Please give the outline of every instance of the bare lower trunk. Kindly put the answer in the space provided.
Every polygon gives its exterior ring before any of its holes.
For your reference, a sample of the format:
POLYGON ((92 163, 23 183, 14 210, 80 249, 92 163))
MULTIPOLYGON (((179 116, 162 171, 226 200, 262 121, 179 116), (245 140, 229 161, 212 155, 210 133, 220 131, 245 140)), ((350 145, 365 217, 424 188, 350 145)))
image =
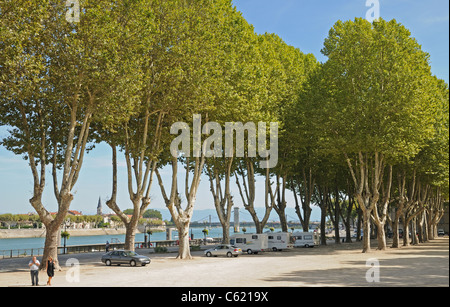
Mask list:
POLYGON ((363 239, 362 237, 363 245, 363 253, 367 253, 371 251, 370 240, 370 229, 371 229, 370 225, 371 213, 370 211, 366 209, 363 213, 363 239))
POLYGON ((136 225, 132 223, 128 223, 126 226, 125 246, 125 250, 135 251, 135 245, 136 225))
POLYGON ((223 233, 222 239, 222 243, 225 244, 229 244, 230 242, 230 237, 229 232, 230 226, 230 222, 228 221, 227 223, 223 224, 222 225, 222 229, 223 229, 222 233, 223 233))
POLYGON ((262 234, 263 232, 263 227, 265 226, 262 226, 258 218, 257 217, 255 218, 252 216, 255 226, 256 232, 258 234, 262 234))
POLYGON ((44 248, 44 252, 42 260, 40 267, 41 270, 45 269, 47 260, 50 256, 53 259, 56 271, 61 269, 61 267, 58 260, 58 249, 57 251, 58 243, 58 238, 60 234, 60 227, 54 223, 51 223, 53 224, 46 228, 46 236, 44 248))
POLYGON ((288 232, 288 225, 287 221, 286 216, 285 214, 281 214, 279 215, 280 221, 280 223, 282 227, 282 232, 288 232))
POLYGON ((233 199, 230 192, 230 177, 232 173, 231 168, 232 168, 233 158, 229 158, 226 163, 227 168, 226 169, 224 179, 226 188, 222 189, 220 175, 216 164, 213 168, 208 166, 208 173, 210 184, 210 190, 214 199, 214 203, 218 217, 223 229, 223 235, 222 240, 223 244, 228 244, 230 239, 229 236, 229 232, 231 215, 233 206, 234 206, 233 199))
POLYGON ((310 219, 312 211, 311 206, 312 196, 314 191, 315 185, 315 179, 311 168, 310 167, 307 173, 305 169, 302 170, 303 180, 302 184, 298 184, 298 191, 300 198, 301 204, 303 211, 303 216, 301 210, 298 199, 296 190, 294 185, 294 181, 290 181, 291 189, 294 195, 295 206, 296 212, 300 220, 304 232, 308 232, 309 230, 310 219))
POLYGON ((269 218, 272 208, 272 201, 269 201, 269 196, 268 173, 266 173, 265 196, 265 213, 263 219, 260 221, 256 213, 255 208, 256 186, 255 174, 254 169, 254 163, 249 159, 244 162, 246 169, 246 175, 243 168, 243 167, 239 165, 239 175, 235 171, 236 182, 244 207, 249 213, 254 221, 257 233, 262 233, 265 226, 269 218), (239 180, 239 177, 242 177, 242 186, 239 180))
POLYGON ((32 205, 38 213, 40 218, 43 222, 46 228, 46 238, 44 246, 44 252, 40 268, 44 269, 47 261, 51 256, 55 264, 55 269, 60 271, 61 267, 58 260, 58 245, 60 233, 60 228, 66 216, 71 203, 74 197, 69 193, 62 193, 59 202, 59 211, 57 215, 53 218, 49 213, 42 205, 39 197, 30 199, 32 205))
POLYGON ((287 175, 285 174, 282 176, 276 175, 276 197, 273 194, 269 180, 267 180, 268 190, 272 204, 272 206, 278 214, 280 221, 282 232, 288 232, 288 226, 286 216, 286 212, 285 212, 287 204, 285 194, 286 188, 286 184, 287 180, 286 179, 287 175), (280 176, 281 178, 281 184, 280 181, 280 176))
POLYGON ((177 226, 179 237, 179 250, 177 258, 183 260, 192 259, 192 257, 190 252, 190 248, 189 227, 189 223, 181 223, 177 226))
MULTIPOLYGON (((409 222, 405 222, 404 224, 403 239, 403 246, 410 246, 410 242, 409 227, 409 222)), ((406 220, 405 218, 404 220, 406 220)))
POLYGON ((386 237, 385 230, 386 220, 385 218, 381 219, 378 215, 377 209, 376 207, 373 211, 374 215, 374 222, 376 226, 377 236, 378 246, 377 250, 386 250, 387 245, 386 241, 386 237))
POLYGON ((155 169, 162 195, 171 214, 172 218, 176 225, 179 233, 179 253, 177 259, 185 260, 186 259, 193 259, 190 253, 189 234, 189 228, 196 200, 197 192, 201 177, 200 175, 204 165, 205 159, 203 155, 201 161, 200 158, 195 158, 194 177, 191 185, 189 189, 189 158, 186 164, 186 183, 185 190, 187 202, 187 205, 185 209, 182 208, 180 195, 178 194, 177 177, 178 170, 177 159, 176 157, 172 157, 172 180, 170 197, 167 195, 162 178, 158 170, 155 169))
POLYGON ((321 214, 320 235, 320 244, 323 245, 327 245, 326 238, 326 224, 327 210, 326 205, 322 205, 320 206, 321 210, 321 214))
POLYGON ((361 242, 362 240, 361 236, 361 232, 362 228, 361 229, 362 223, 362 211, 359 207, 357 210, 358 214, 357 221, 357 233, 356 240, 357 242, 361 242))
POLYGON ((377 232, 378 250, 386 250, 387 245, 386 241, 386 237, 384 227, 384 225, 377 225, 377 232))
POLYGON ((399 246, 399 217, 396 212, 396 215, 392 223, 393 238, 393 242, 391 247, 394 248, 398 248, 399 246))

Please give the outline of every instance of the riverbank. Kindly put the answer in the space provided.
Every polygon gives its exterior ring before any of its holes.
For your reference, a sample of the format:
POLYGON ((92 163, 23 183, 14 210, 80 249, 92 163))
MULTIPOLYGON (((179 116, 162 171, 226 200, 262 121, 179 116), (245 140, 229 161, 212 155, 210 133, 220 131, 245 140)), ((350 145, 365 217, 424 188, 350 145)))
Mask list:
MULTIPOLYGON (((145 267, 113 266, 107 267, 100 261, 101 253, 58 256, 63 266, 62 271, 55 274, 52 286, 61 287, 128 287, 132 286, 151 287, 302 287, 449 287, 449 240, 447 236, 417 246, 404 247, 382 251, 376 251, 376 241, 372 242, 374 249, 369 253, 361 253, 362 243, 342 244, 333 244, 310 249, 299 248, 281 252, 268 252, 256 255, 243 255, 237 258, 206 258, 201 251, 191 253, 195 258, 186 261, 176 260, 176 254, 151 254, 143 250, 138 253, 149 256, 152 260, 151 264, 145 267), (78 268, 73 267, 74 258, 81 264, 78 268), (79 279, 73 279, 75 271, 79 279)), ((0 287, 15 287, 30 286, 31 282, 26 259, 0 259, 0 266, 11 266, 11 271, 0 274, 0 287)), ((45 286, 46 275, 43 271, 40 277, 45 286)))
MULTIPOLYGON (((0 239, 30 238, 45 238, 46 233, 46 229, 0 229, 0 239)), ((67 229, 71 237, 93 236, 112 235, 123 235, 127 232, 125 228, 112 229, 106 228, 98 228, 94 229, 67 229)), ((152 229, 152 231, 165 231, 165 227, 157 227, 152 229)), ((140 231, 138 227, 138 233, 140 233, 144 230, 140 231)))

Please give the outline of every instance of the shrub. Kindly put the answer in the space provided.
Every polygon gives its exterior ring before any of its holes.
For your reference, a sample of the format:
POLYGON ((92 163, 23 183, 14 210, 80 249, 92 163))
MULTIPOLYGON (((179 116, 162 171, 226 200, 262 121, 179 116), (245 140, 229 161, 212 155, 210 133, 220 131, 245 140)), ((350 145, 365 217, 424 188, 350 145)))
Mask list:
POLYGON ((154 253, 167 253, 168 251, 166 247, 155 247, 154 251, 156 252, 154 253))

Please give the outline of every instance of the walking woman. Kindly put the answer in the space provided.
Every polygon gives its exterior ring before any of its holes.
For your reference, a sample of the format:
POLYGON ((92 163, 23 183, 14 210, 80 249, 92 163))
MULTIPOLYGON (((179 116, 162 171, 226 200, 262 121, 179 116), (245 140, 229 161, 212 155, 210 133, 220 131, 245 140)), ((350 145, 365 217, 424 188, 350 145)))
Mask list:
POLYGON ((49 278, 47 282, 47 285, 51 286, 51 280, 53 276, 54 278, 54 263, 52 257, 49 257, 48 259, 46 268, 47 274, 49 278))

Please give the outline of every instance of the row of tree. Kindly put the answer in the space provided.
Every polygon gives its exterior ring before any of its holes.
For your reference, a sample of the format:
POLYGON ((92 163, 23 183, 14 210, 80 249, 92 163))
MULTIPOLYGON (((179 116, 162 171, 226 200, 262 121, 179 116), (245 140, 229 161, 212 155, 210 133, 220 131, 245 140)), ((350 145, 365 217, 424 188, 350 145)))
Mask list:
MULTIPOLYGON (((47 228, 44 256, 57 260, 57 236, 74 196, 72 192, 82 167, 86 152, 102 142, 109 144, 112 152, 112 192, 107 204, 120 218, 127 228, 126 248, 133 249, 138 221, 151 204, 150 192, 155 179, 178 231, 180 240, 179 259, 190 259, 189 228, 202 174, 207 176, 216 209, 224 230, 224 241, 230 240, 228 231, 233 204, 232 181, 236 183, 244 207, 252 216, 258 232, 262 232, 272 209, 277 211, 285 231, 286 192, 293 191, 299 216, 304 228, 308 229, 312 203, 319 205, 326 215, 334 202, 333 215, 338 224, 341 213, 358 205, 364 216, 364 252, 370 249, 368 233, 371 219, 377 225, 380 249, 385 247, 383 231, 390 207, 396 210, 395 226, 402 217, 404 226, 415 219, 433 228, 442 214, 443 204, 448 198, 448 85, 431 75, 428 56, 405 27, 395 21, 378 20, 372 24, 362 19, 338 23, 331 29, 322 52, 329 60, 320 64, 314 57, 288 45, 275 34, 258 35, 228 0, 148 0, 130 1, 88 0, 80 1, 80 20, 76 23, 68 22, 64 2, 46 0, 4 0, 0 4, 0 125, 9 126, 9 135, 0 142, 4 147, 28 160, 35 187, 30 202, 47 228), (263 168, 245 146, 244 156, 215 151, 214 155, 205 154, 216 145, 202 143, 214 131, 206 126, 198 138, 191 136, 193 148, 174 156, 170 149, 173 138, 171 127, 176 122, 192 123, 198 113, 203 123, 210 121, 218 123, 279 122, 278 165, 271 169, 263 168), (128 191, 133 210, 131 218, 117 204, 117 154, 123 155, 126 161, 128 191), (58 213, 53 217, 41 201, 46 184, 47 166, 51 171, 52 186, 58 205, 58 213), (265 215, 261 220, 255 212, 256 180, 261 176, 265 179, 265 215), (161 168, 171 171, 171 179, 164 181, 161 168), (178 181, 183 175, 184 189, 180 190, 178 181), (202 144, 203 149, 196 153, 195 144, 202 144)), ((193 122, 191 131, 198 129, 193 122)))

